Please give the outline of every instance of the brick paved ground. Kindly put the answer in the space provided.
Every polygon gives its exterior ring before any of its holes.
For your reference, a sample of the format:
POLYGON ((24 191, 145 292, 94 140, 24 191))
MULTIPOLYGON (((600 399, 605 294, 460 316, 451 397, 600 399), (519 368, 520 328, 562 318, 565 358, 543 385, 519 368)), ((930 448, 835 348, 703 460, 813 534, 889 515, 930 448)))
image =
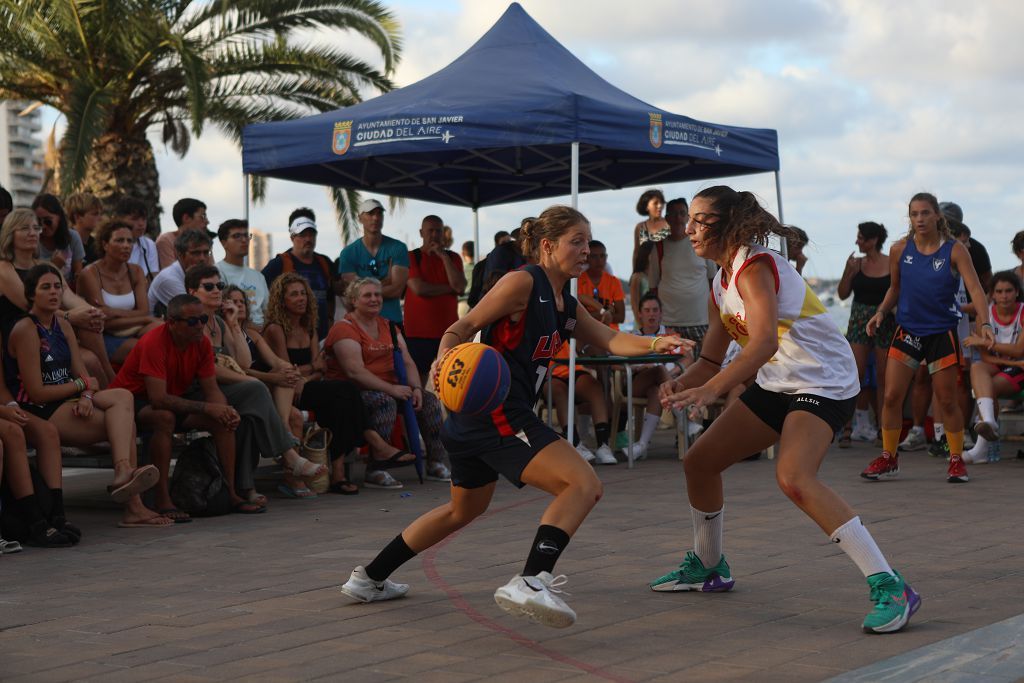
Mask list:
MULTIPOLYGON (((869 606, 866 587, 854 564, 776 490, 770 461, 742 462, 727 474, 726 551, 738 582, 733 593, 720 595, 654 594, 644 584, 678 563, 692 536, 679 463, 671 456, 670 433, 659 432, 661 458, 600 470, 607 495, 574 539, 558 568, 569 575, 570 602, 580 615, 576 627, 554 631, 506 615, 493 604, 492 591, 518 571, 547 497, 501 484, 490 513, 450 541, 412 561, 395 578, 413 584, 408 599, 373 605, 346 605, 337 589, 353 565, 365 562, 414 516, 446 499, 447 488, 439 483, 414 484, 408 471, 406 494, 366 490, 356 497, 329 496, 310 502, 274 499, 269 514, 201 520, 169 530, 120 530, 113 509, 73 508, 70 517, 84 529, 85 541, 73 550, 35 550, 0 558, 0 680, 176 681, 342 679, 356 681, 584 681, 819 681, 865 667, 1018 615, 1024 590, 1024 546, 1020 542, 1020 492, 1024 483, 1024 460, 972 468, 970 485, 946 485, 943 464, 921 453, 904 456, 902 477, 895 482, 867 483, 856 477, 874 449, 833 450, 823 468, 823 477, 858 509, 887 554, 924 596, 924 605, 907 632, 890 636, 865 636, 858 627, 869 606)), ((97 472, 69 480, 71 505, 98 497, 109 474, 97 472)), ((1013 680, 949 672, 941 680, 1013 680)), ((940 680, 932 673, 895 680, 940 680)))

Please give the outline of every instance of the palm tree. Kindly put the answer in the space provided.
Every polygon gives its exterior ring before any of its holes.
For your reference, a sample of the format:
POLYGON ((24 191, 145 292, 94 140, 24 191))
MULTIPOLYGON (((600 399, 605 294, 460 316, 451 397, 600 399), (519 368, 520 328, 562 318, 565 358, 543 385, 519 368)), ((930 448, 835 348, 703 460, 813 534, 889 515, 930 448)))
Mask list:
MULTIPOLYGON (((65 115, 67 125, 59 145, 59 184, 61 192, 90 191, 109 207, 128 194, 158 206, 159 179, 149 133, 154 133, 180 157, 186 154, 193 136, 199 137, 207 125, 215 126, 240 144, 242 127, 252 122, 295 118, 358 103, 362 92, 387 92, 402 49, 397 20, 380 2, 363 0, 0 0, 0 98, 29 100, 51 106, 65 115), (343 39, 354 34, 370 43, 383 61, 380 69, 345 52, 343 39), (329 46, 313 43, 317 29, 344 31, 329 46)), ((332 193, 344 234, 352 227, 356 193, 337 187, 332 193)), ((253 197, 263 198, 263 179, 253 181, 253 197)))

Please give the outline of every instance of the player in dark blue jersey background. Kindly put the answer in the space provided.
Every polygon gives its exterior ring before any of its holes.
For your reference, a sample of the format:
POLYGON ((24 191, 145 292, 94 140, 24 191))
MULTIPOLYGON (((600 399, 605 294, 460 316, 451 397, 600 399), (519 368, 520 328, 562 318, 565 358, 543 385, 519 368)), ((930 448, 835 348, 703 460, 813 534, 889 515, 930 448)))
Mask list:
POLYGON ((450 326, 442 338, 438 358, 456 344, 469 341, 482 329, 482 340, 500 351, 510 366, 512 382, 505 404, 488 416, 449 415, 441 434, 452 464, 451 500, 416 519, 365 567, 356 567, 341 591, 355 601, 368 602, 405 596, 409 586, 387 579, 399 566, 472 521, 487 509, 500 474, 519 487, 528 484, 555 496, 543 514, 523 571, 495 592, 495 601, 505 610, 557 628, 573 624, 576 614, 557 594, 566 578, 551 576, 554 566, 570 539, 602 495, 602 483, 577 451, 532 412, 551 358, 570 337, 618 356, 687 352, 694 344, 675 336, 649 338, 616 332, 592 318, 570 293, 570 282, 588 267, 590 224, 580 211, 555 205, 524 225, 520 236, 523 252, 538 262, 505 275, 465 317, 450 326))

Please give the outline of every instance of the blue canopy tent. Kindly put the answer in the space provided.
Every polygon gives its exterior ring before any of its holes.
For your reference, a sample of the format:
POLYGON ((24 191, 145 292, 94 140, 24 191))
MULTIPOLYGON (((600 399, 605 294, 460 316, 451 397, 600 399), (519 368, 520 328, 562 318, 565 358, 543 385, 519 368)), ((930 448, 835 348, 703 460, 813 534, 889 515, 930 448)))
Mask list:
POLYGON ((778 141, 775 130, 733 127, 696 120, 654 107, 609 84, 580 61, 514 2, 484 36, 447 67, 413 84, 350 107, 300 119, 249 125, 243 130, 243 169, 246 173, 468 207, 474 210, 474 237, 479 245, 477 209, 483 206, 570 194, 576 207, 578 193, 774 171, 780 212, 778 141))

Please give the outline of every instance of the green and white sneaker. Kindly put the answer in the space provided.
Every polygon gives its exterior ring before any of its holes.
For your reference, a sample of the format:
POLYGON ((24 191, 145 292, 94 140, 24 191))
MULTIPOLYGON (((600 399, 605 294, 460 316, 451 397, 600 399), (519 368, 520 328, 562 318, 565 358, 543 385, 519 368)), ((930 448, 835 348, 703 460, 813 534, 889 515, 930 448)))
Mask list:
POLYGON ((731 590, 734 584, 729 567, 723 554, 715 566, 711 568, 705 568, 703 564, 693 551, 688 551, 683 561, 678 568, 659 578, 649 584, 651 589, 658 592, 692 591, 709 592, 725 592, 731 590))
POLYGON ((920 608, 921 598, 897 571, 893 574, 879 573, 867 577, 871 601, 875 603, 874 609, 868 614, 863 623, 863 630, 870 633, 889 633, 898 631, 905 627, 911 617, 920 608))

